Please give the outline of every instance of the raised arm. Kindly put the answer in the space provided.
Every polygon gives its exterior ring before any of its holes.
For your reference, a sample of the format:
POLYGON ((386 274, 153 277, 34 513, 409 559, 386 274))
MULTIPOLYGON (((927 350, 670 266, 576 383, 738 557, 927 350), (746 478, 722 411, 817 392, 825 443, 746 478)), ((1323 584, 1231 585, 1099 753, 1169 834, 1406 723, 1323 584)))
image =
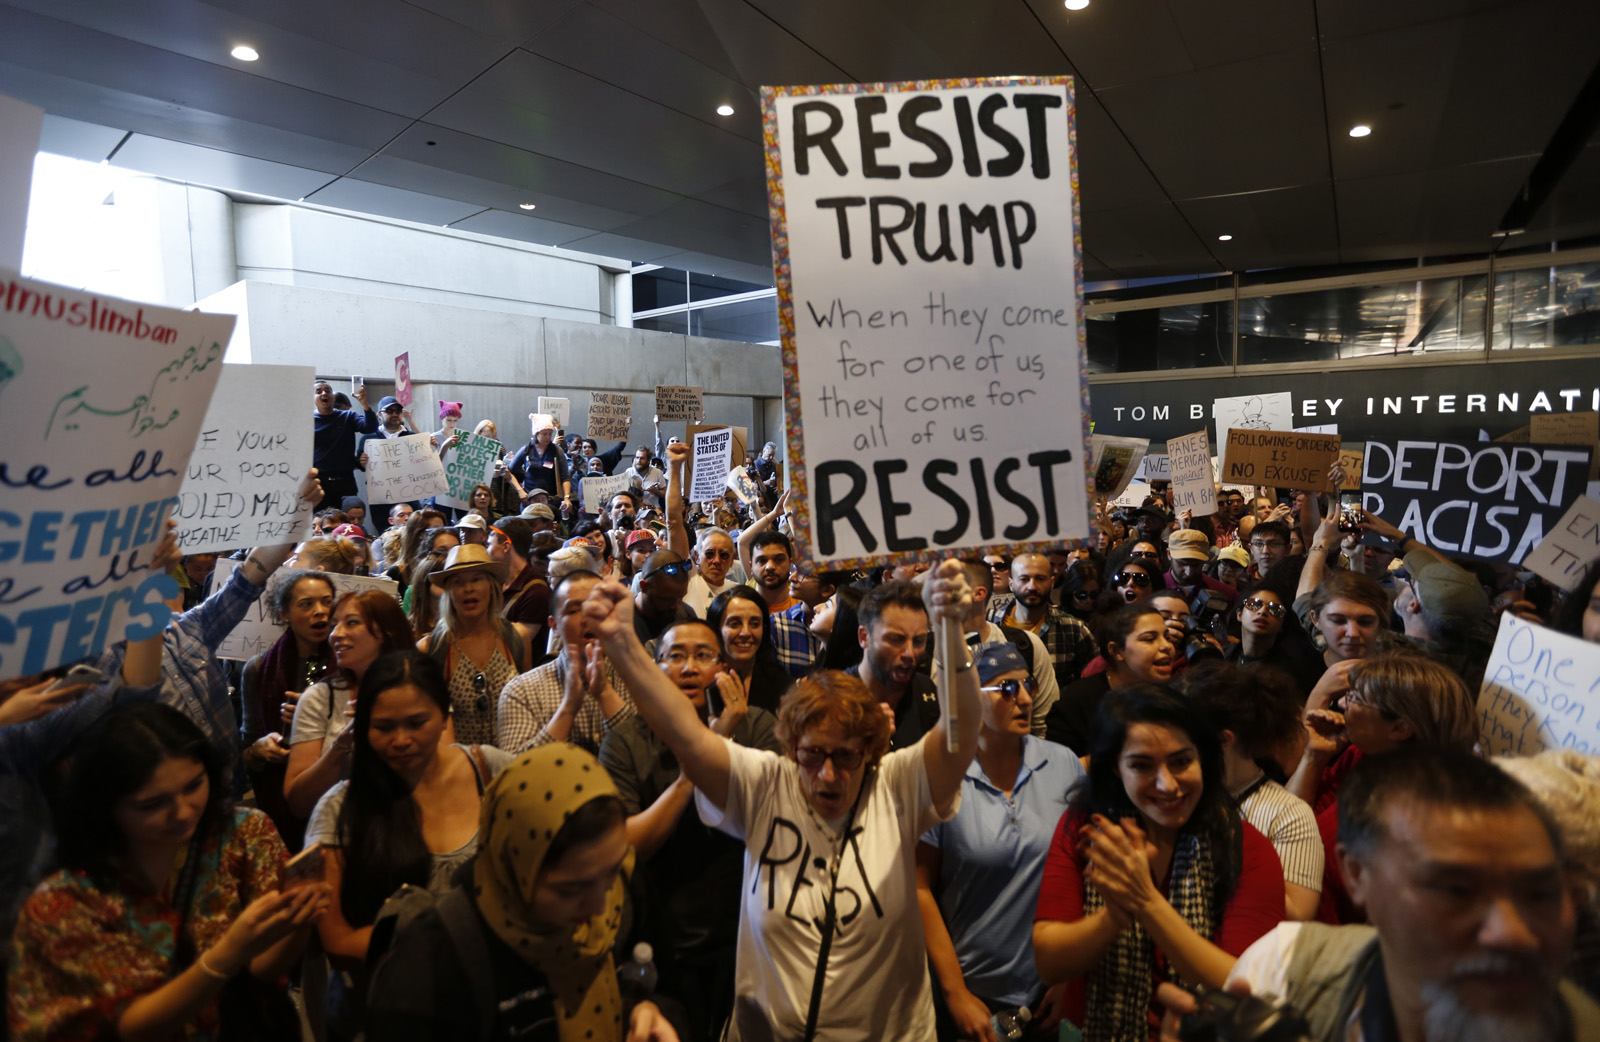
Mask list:
POLYGON ((685 519, 685 501, 683 495, 684 472, 691 452, 689 444, 680 442, 666 447, 665 461, 668 473, 668 482, 665 505, 668 530, 669 549, 686 559, 690 558, 692 542, 685 519))
POLYGON ((789 493, 786 489, 772 510, 755 520, 741 532, 738 542, 739 559, 747 575, 754 575, 751 557, 755 536, 772 525, 777 518, 786 511, 789 493))
MULTIPOLYGON (((957 722, 957 748, 949 749, 944 725, 931 729, 922 739, 926 772, 934 805, 943 817, 959 794, 963 778, 977 750, 977 740, 982 724, 979 684, 972 656, 963 638, 953 637, 946 648, 936 640, 939 656, 939 680, 952 686, 949 695, 957 722)), ((959 635, 963 619, 972 604, 972 591, 960 561, 950 558, 941 563, 923 584, 923 596, 937 638, 942 626, 948 625, 959 635)))
POLYGON ((703 725, 692 703, 669 681, 638 640, 633 627, 633 602, 629 590, 620 583, 610 579, 594 587, 583 607, 606 653, 631 694, 638 709, 653 732, 662 739, 680 761, 683 773, 718 809, 726 808, 731 763, 725 740, 703 725))

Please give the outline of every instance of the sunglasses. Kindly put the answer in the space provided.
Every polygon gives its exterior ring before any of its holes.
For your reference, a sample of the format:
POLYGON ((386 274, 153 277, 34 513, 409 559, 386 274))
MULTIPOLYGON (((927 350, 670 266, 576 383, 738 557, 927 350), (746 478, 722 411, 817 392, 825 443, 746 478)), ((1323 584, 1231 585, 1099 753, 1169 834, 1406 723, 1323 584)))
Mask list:
POLYGON ((990 693, 1000 693, 1006 700, 1015 700, 1023 690, 1031 697, 1036 696, 1039 686, 1036 678, 1030 676, 1022 680, 1013 679, 1004 681, 997 685, 983 687, 979 690, 990 693))
POLYGON ((487 712, 489 708, 489 700, 487 694, 487 679, 484 673, 480 672, 475 675, 473 681, 474 689, 476 693, 473 705, 475 711, 481 714, 487 712))
POLYGON ((682 561, 668 563, 658 567, 643 577, 647 578, 659 574, 664 574, 670 577, 677 578, 685 577, 690 574, 692 566, 689 562, 682 561))
POLYGON ((1264 614, 1271 618, 1282 619, 1287 615, 1287 609, 1283 604, 1274 602, 1266 602, 1258 598, 1251 597, 1242 602, 1242 607, 1246 610, 1259 614, 1264 614))
POLYGON ((1113 586, 1131 585, 1139 587, 1148 587, 1152 585, 1152 580, 1150 576, 1142 572, 1130 572, 1124 571, 1116 574, 1113 578, 1113 586))
POLYGON ((864 755, 860 750, 844 748, 830 750, 811 746, 801 746, 796 749, 796 760, 801 766, 811 770, 820 769, 825 761, 831 760, 837 770, 846 771, 853 770, 859 767, 863 761, 864 755))
POLYGON ((1142 558, 1154 560, 1158 558, 1158 554, 1153 551, 1132 551, 1129 556, 1132 558, 1142 558))

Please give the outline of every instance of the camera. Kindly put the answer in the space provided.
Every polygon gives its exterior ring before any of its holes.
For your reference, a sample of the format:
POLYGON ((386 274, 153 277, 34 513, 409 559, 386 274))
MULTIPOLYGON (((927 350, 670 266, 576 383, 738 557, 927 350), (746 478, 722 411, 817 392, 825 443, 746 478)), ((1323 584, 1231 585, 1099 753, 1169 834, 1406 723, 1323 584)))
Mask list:
POLYGON ((1187 1042, 1311 1042, 1310 1029, 1302 1015, 1286 1004, 1276 1004, 1251 995, 1235 995, 1221 991, 1203 990, 1198 995, 1200 1009, 1184 1017, 1179 1029, 1179 1037, 1187 1042))

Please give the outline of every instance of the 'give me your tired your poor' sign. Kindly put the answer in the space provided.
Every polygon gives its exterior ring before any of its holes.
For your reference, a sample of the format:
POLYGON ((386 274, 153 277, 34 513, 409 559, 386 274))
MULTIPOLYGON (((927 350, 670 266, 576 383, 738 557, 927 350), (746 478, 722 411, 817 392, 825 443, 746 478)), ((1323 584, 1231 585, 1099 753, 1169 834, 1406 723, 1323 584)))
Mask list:
POLYGON ((793 485, 799 496, 799 557, 854 566, 990 546, 1042 546, 1085 537, 1088 530, 1086 482, 1087 387, 1083 361, 1070 79, 1013 77, 1006 79, 763 89, 775 271, 779 298, 793 485))

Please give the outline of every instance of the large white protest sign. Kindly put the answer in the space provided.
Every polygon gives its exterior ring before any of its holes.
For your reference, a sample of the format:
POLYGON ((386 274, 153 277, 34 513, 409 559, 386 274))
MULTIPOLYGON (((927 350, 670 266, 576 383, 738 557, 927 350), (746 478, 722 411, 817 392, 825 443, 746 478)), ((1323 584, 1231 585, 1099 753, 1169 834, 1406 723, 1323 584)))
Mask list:
POLYGON ((224 365, 187 467, 174 517, 179 521, 179 541, 186 554, 301 541, 309 535, 313 504, 299 499, 297 490, 313 460, 313 418, 297 405, 316 374, 310 366, 224 365))
POLYGON ((171 616, 162 598, 177 591, 172 579, 143 570, 177 496, 222 366, 235 318, 145 305, 39 283, 0 270, 0 409, 10 433, 0 450, 0 626, 0 679, 33 673, 97 653, 110 641, 144 639, 162 630, 171 616))
POLYGON ((564 430, 569 424, 571 404, 569 398, 539 396, 537 400, 537 412, 551 416, 557 426, 564 430))
POLYGON ((1501 443, 1419 441, 1366 442, 1362 479, 1363 506, 1435 550, 1515 565, 1553 529, 1568 505, 1577 500, 1585 487, 1591 452, 1587 447, 1501 443))
POLYGON ((581 482, 581 509, 587 513, 597 515, 605 511, 612 497, 630 487, 630 478, 625 474, 610 476, 598 474, 584 476, 581 482))
POLYGON ((504 449, 499 441, 467 432, 458 431, 458 440, 450 459, 445 466, 445 477, 449 488, 437 498, 446 505, 469 510, 471 493, 477 484, 488 485, 492 481, 495 463, 504 449))
POLYGON ((1072 145, 1073 93, 1066 77, 763 89, 773 240, 785 364, 786 410, 800 558, 847 567, 1009 544, 1041 547, 1087 536, 1086 405, 1072 145))
POLYGON ((1522 567, 1537 574, 1570 593, 1577 588, 1590 564, 1600 557, 1600 503, 1586 495, 1575 501, 1547 535, 1522 561, 1522 567))
POLYGON ((1135 480, 1150 482, 1171 480, 1171 464, 1168 454, 1155 454, 1147 453, 1141 461, 1138 471, 1134 476, 1135 480))
POLYGON ((730 427, 717 430, 705 431, 693 434, 692 449, 693 464, 691 483, 687 498, 693 502, 703 502, 720 497, 726 485, 727 476, 732 466, 733 432, 730 427))
POLYGON ((401 503, 447 493, 449 488, 444 465, 428 434, 417 434, 388 439, 368 438, 363 447, 368 456, 367 477, 368 501, 376 503, 401 503))
POLYGON ((1600 646, 1526 621, 1507 611, 1501 617, 1501 624, 1477 700, 1482 745, 1490 755, 1528 756, 1549 749, 1570 749, 1585 755, 1600 754, 1600 646))
POLYGON ((1229 430, 1236 429, 1271 431, 1290 431, 1293 427, 1291 394, 1287 391, 1250 395, 1214 398, 1212 411, 1217 444, 1222 451, 1224 472, 1227 464, 1226 451, 1229 430))
POLYGON ((1139 480, 1131 480, 1116 498, 1111 501, 1112 505, 1136 510, 1142 506, 1147 498, 1152 494, 1152 487, 1146 482, 1139 480))
POLYGON ((1149 443, 1147 439, 1118 437, 1106 435, 1092 435, 1091 440, 1090 467, 1095 495, 1114 499, 1121 496, 1138 470, 1149 443))
MULTIPOLYGON (((245 661, 269 649, 284 632, 286 627, 271 620, 267 599, 267 590, 263 592, 241 621, 228 635, 215 651, 219 658, 245 661)), ((345 592, 372 589, 385 593, 399 601, 398 584, 392 580, 380 577, 335 574, 330 576, 333 581, 336 599, 345 592)), ((213 580, 213 589, 220 589, 228 580, 239 562, 224 559, 217 562, 213 580)))
POLYGON ((1187 510, 1197 517, 1210 515, 1216 512, 1215 484, 1207 430, 1203 429, 1193 434, 1168 441, 1168 452, 1171 462, 1173 510, 1180 515, 1187 510))

